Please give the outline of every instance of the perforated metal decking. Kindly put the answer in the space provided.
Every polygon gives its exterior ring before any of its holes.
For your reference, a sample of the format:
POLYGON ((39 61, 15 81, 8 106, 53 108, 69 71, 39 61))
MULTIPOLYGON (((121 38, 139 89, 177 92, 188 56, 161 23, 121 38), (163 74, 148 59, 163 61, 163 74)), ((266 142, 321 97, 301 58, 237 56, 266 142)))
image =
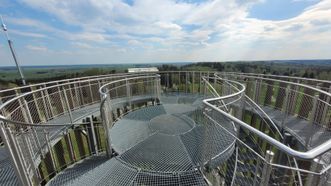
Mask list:
MULTIPOLYGON (((199 168, 207 163, 213 166, 212 163, 218 164, 227 159, 233 153, 229 147, 233 145, 234 138, 215 123, 204 121, 202 115, 202 110, 199 97, 170 95, 162 98, 162 105, 150 106, 129 113, 115 123, 114 127, 110 131, 112 146, 119 155, 109 160, 105 159, 92 168, 86 166, 84 161, 80 167, 89 171, 82 171, 82 175, 74 177, 70 182, 61 182, 62 184, 83 185, 207 185, 199 168)), ((51 181, 49 185, 55 185, 59 183, 57 180, 61 178, 61 174, 51 181)), ((61 173, 64 174, 70 174, 70 169, 61 173)))

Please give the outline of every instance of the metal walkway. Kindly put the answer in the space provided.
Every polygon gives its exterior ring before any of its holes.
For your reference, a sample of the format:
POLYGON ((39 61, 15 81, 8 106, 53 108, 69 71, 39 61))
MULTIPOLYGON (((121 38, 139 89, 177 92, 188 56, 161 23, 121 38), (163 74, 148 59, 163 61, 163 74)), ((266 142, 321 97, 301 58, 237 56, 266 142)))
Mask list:
MULTIPOLYGON (((202 124, 194 121, 192 112, 197 112, 201 108, 197 106, 199 101, 196 101, 198 97, 190 98, 186 96, 167 95, 162 97, 161 101, 164 103, 168 101, 173 104, 166 104, 146 107, 129 113, 119 120, 110 131, 112 138, 112 145, 119 154, 117 157, 103 162, 88 160, 78 164, 61 173, 50 181, 49 185, 122 185, 208 185, 199 169, 200 165, 205 163, 205 159, 216 157, 228 147, 234 144, 235 139, 213 123, 202 124)), ((217 164, 228 159, 224 158, 218 160, 217 164)), ((224 155, 229 157, 234 152, 230 150, 230 153, 224 155)))
POLYGON ((7 151, 5 148, 6 147, 0 147, 0 181, 1 185, 5 185, 12 186, 19 185, 19 183, 14 170, 11 164, 11 162, 8 156, 7 151))
MULTIPOLYGON (((192 111, 201 104, 200 97, 190 98, 186 96, 179 96, 175 94, 169 94, 166 96, 162 96, 161 101, 165 103, 174 103, 172 104, 166 104, 153 107, 148 107, 138 110, 140 113, 131 112, 118 122, 111 131, 112 135, 124 135, 118 131, 127 132, 127 138, 119 137, 113 137, 113 147, 121 154, 119 157, 109 160, 102 156, 92 157, 84 160, 65 170, 50 181, 48 185, 123 185, 124 181, 128 181, 126 185, 152 185, 157 183, 157 180, 161 180, 165 185, 178 184, 184 185, 190 183, 195 182, 199 185, 207 185, 201 174, 194 166, 201 161, 196 147, 201 146, 202 142, 193 137, 199 135, 199 127, 192 128, 190 133, 186 133, 182 135, 169 135, 169 130, 162 133, 155 132, 163 125, 156 124, 152 127, 145 122, 155 117, 169 114, 188 113, 192 111), (178 171, 174 174, 165 173, 169 169, 163 169, 162 165, 153 165, 155 169, 149 167, 150 171, 142 171, 140 167, 146 156, 152 153, 144 150, 153 148, 154 143, 164 142, 165 141, 170 142, 163 146, 168 148, 170 144, 182 145, 177 147, 173 146, 176 152, 178 148, 183 151, 177 155, 186 160, 182 162, 171 162, 174 166, 170 169, 178 171), (178 107, 178 103, 187 103, 193 105, 193 107, 183 104, 183 107, 178 107), (132 156, 139 159, 138 165, 135 161, 129 161, 132 156), (134 126, 129 121, 131 116, 134 120, 134 126), (157 170, 165 171, 162 174, 155 172, 157 170), (139 158, 138 152, 144 152, 139 158), (141 112, 148 115, 147 119, 141 112), (156 107, 160 108, 153 111, 156 107), (130 125, 130 127, 125 126, 130 125)), ((313 147, 318 145, 323 142, 323 139, 330 139, 331 132, 323 128, 311 124, 307 121, 296 117, 290 116, 286 121, 286 129, 304 144, 308 144, 313 147), (321 134, 317 137, 309 134, 321 134)), ((0 150, 0 183, 3 185, 17 185, 19 184, 9 160, 6 150, 2 147, 0 150)), ((72 111, 72 116, 75 122, 91 114, 99 115, 99 102, 91 105, 72 111)), ((262 108, 279 127, 285 115, 281 111, 265 106, 262 108)), ((53 119, 48 123, 70 123, 70 119, 69 114, 64 114, 53 119)), ((157 152, 165 156, 161 159, 166 159, 175 153, 171 149, 167 149, 168 155, 161 151, 157 152)), ((214 149, 216 154, 219 149, 214 149)), ((213 140, 214 146, 217 141, 213 140)), ((154 154, 156 158, 159 154, 154 154)), ((170 117, 167 119, 175 119, 170 117)), ((221 146, 223 144, 216 144, 221 146)))

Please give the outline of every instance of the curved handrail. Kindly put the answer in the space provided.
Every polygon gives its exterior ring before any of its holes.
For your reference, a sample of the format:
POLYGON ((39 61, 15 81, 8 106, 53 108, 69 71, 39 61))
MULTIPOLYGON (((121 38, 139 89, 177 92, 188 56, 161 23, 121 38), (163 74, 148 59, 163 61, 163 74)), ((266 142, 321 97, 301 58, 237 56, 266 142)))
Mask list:
POLYGON ((99 88, 99 93, 103 95, 107 95, 106 93, 108 92, 104 92, 102 91, 105 87, 115 83, 126 81, 132 80, 141 79, 151 78, 160 77, 160 75, 156 74, 155 75, 143 76, 128 78, 123 79, 119 80, 117 80, 107 83, 103 85, 99 88))
MULTIPOLYGON (((229 119, 231 123, 235 123, 255 134, 278 149, 294 157, 305 159, 312 159, 330 150, 331 148, 331 139, 320 145, 308 151, 304 152, 294 150, 291 148, 271 137, 256 129, 248 124, 233 116, 210 102, 215 101, 221 101, 230 98, 243 96, 246 88, 247 87, 238 81, 232 80, 226 80, 222 79, 231 84, 236 84, 239 88, 237 92, 222 96, 217 96, 216 98, 212 98, 204 99, 203 103, 218 113, 223 115, 229 119)), ((160 77, 160 75, 154 73, 156 75, 151 75, 152 73, 146 73, 141 76, 137 75, 139 74, 128 74, 116 76, 110 76, 106 78, 126 77, 123 79, 115 80, 105 84, 100 87, 98 91, 102 95, 101 100, 97 100, 101 102, 101 107, 105 103, 107 96, 107 92, 103 88, 113 83, 117 83, 123 81, 129 81, 134 79, 151 78, 160 77), (131 75, 134 77, 129 77, 131 75)), ((68 126, 84 124, 86 123, 59 124, 47 124, 43 123, 37 124, 16 121, 12 121, 0 115, 0 120, 10 123, 18 125, 24 125, 36 127, 44 127, 68 126)), ((39 89, 35 90, 19 95, 14 98, 10 99, 8 102, 20 99, 25 96, 40 91, 47 89, 64 86, 80 82, 86 82, 102 80, 106 77, 99 78, 94 79, 86 79, 81 81, 69 82, 39 89)), ((325 95, 331 97, 331 93, 327 92, 311 86, 298 83, 280 80, 273 79, 262 77, 251 76, 247 75, 243 75, 242 77, 257 78, 285 83, 289 85, 295 85, 311 89, 325 95)), ((5 102, 4 104, 0 106, 0 110, 10 103, 5 102)), ((168 72, 160 72, 160 74, 166 73, 168 72)), ((177 73, 181 71, 173 71, 177 73)), ((186 72, 192 72, 191 70, 186 72)), ((103 112, 100 113, 102 116, 103 112)))
POLYGON ((9 120, 4 117, 5 116, 0 115, 0 121, 7 122, 13 124, 24 126, 28 126, 41 127, 50 127, 65 126, 70 127, 74 125, 81 125, 90 124, 85 122, 79 123, 53 123, 49 124, 45 123, 41 123, 37 124, 33 123, 22 122, 9 120))
MULTIPOLYGON (((324 94, 330 97, 331 97, 331 93, 325 91, 311 86, 309 85, 293 82, 281 80, 268 78, 254 76, 244 75, 240 75, 243 77, 253 78, 269 81, 273 81, 281 83, 285 83, 291 85, 293 85, 306 88, 313 90, 322 94, 324 94)), ((215 73, 218 74, 220 73, 215 73)))
POLYGON ((214 101, 218 100, 223 99, 223 97, 228 97, 230 96, 225 96, 217 98, 212 98, 204 100, 203 99, 203 103, 215 110, 219 112, 223 115, 227 117, 235 122, 241 126, 254 133, 271 144, 273 145, 280 150, 288 154, 298 158, 305 159, 312 159, 330 150, 331 148, 331 139, 330 139, 322 144, 308 151, 304 152, 298 151, 291 148, 278 141, 262 132, 249 125, 233 116, 223 111, 212 104, 209 103, 209 101, 214 101))
POLYGON ((108 96, 107 92, 103 92, 103 89, 106 89, 104 88, 112 84, 114 84, 120 82, 133 80, 140 79, 151 78, 160 77, 160 75, 156 74, 157 75, 149 76, 140 76, 131 78, 127 78, 119 80, 117 80, 107 83, 103 85, 99 88, 99 92, 101 95, 100 109, 100 113, 102 113, 102 108, 108 96))
MULTIPOLYGON (((273 121, 269 116, 270 115, 266 114, 264 110, 256 103, 252 100, 249 96, 245 95, 245 99, 246 99, 256 107, 257 107, 260 112, 262 112, 265 117, 267 117, 267 119, 271 122, 272 126, 276 129, 277 132, 281 137, 283 140, 283 136, 282 134, 279 130, 275 123, 273 121)), ((227 82, 228 80, 222 78, 216 75, 215 76, 221 79, 227 83, 231 86, 238 90, 239 90, 238 88, 227 82)))
POLYGON ((24 86, 20 86, 8 89, 6 89, 0 90, 0 94, 4 92, 11 91, 13 91, 17 90, 31 87, 44 86, 50 84, 66 82, 69 83, 77 82, 81 80, 93 80, 97 78, 107 77, 111 77, 121 75, 129 75, 134 74, 136 75, 141 74, 145 74, 141 72, 136 72, 138 73, 118 73, 114 74, 98 75, 88 76, 73 78, 52 81, 39 83, 26 85, 24 86))
MULTIPOLYGON (((67 83, 66 83, 55 85, 48 87, 46 87, 35 90, 25 93, 19 95, 11 99, 0 105, 0 110, 4 108, 4 107, 12 102, 17 100, 28 95, 45 90, 53 88, 55 88, 70 85, 78 82, 69 82, 67 83)), ((95 79, 89 79, 81 81, 79 81, 79 83, 83 83, 93 81, 103 80, 105 78, 97 78, 95 79)), ((111 78, 115 78, 126 77, 128 76, 124 76, 120 75, 122 76, 111 76, 106 78, 106 79, 111 78)), ((132 74, 132 76, 136 75, 138 74, 132 74)))
MULTIPOLYGON (((311 78, 298 77, 292 76, 278 75, 268 74, 264 74, 248 73, 231 72, 225 72, 222 74, 230 74, 241 75, 245 75, 261 77, 269 77, 282 78, 286 79, 287 77, 287 79, 300 80, 308 81, 320 83, 327 83, 331 84, 331 81, 327 80, 323 80, 311 78)), ((327 88, 331 88, 329 87, 324 87, 327 88)))
MULTIPOLYGON (((207 102, 225 99, 234 96, 241 94, 244 90, 239 91, 241 92, 237 92, 232 95, 223 96, 218 98, 211 98, 203 100, 204 104, 209 106, 215 110, 221 113, 250 131, 255 133, 262 138, 274 145, 281 150, 293 156, 305 159, 311 159, 326 152, 331 149, 331 139, 316 147, 308 151, 304 152, 297 151, 292 149, 285 145, 272 138, 260 131, 252 127, 238 119, 225 112, 218 108, 207 102)), ((51 88, 68 85, 72 83, 77 83, 75 82, 70 82, 62 84, 47 87, 29 92, 19 95, 4 103, 0 106, 0 110, 11 102, 11 101, 16 100, 29 94, 51 88)), ((331 93, 306 85, 301 84, 293 82, 260 77, 254 77, 255 78, 259 78, 265 80, 269 80, 305 87, 327 95, 331 97, 331 93)), ((23 122, 16 122, 11 120, 5 119, 5 117, 1 115, 0 119, 12 123, 23 124, 23 122)), ((100 87, 99 92, 103 95, 102 88, 114 82, 111 82, 100 87)), ((226 80, 233 83, 238 83, 238 82, 231 80, 226 80)), ((92 80, 89 79, 81 82, 88 82, 92 80)), ((120 76, 112 76, 112 78, 117 77, 122 77, 120 76)), ((114 81, 116 82, 123 81, 125 80, 120 80, 114 81)), ((250 76, 244 75, 246 77, 252 77, 254 76, 250 76)), ((93 79, 94 80, 103 79, 101 78, 93 79)), ((66 126, 68 124, 62 124, 62 126, 66 126)), ((126 79, 136 79, 134 78, 128 78, 126 79)), ((155 77, 154 75, 150 77, 155 77)), ((240 84, 243 86, 245 85, 240 84)), ((174 71, 177 72, 179 71, 174 71)), ((27 124, 30 125, 32 124, 27 124)), ((40 126, 42 125, 37 125, 40 126)), ((49 125, 44 125, 47 126, 49 125)))

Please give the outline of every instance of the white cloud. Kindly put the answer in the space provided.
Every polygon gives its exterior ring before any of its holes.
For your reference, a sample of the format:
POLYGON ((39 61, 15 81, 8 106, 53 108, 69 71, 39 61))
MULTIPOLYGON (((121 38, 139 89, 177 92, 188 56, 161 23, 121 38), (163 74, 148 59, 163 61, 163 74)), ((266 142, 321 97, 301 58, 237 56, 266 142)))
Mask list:
POLYGON ((93 48, 92 46, 86 43, 78 42, 72 42, 71 44, 75 47, 88 49, 93 48))
POLYGON ((103 34, 96 33, 84 32, 86 33, 82 32, 84 33, 74 34, 70 35, 69 38, 69 39, 74 40, 83 40, 88 41, 103 42, 107 41, 106 36, 103 34))
POLYGON ((11 29, 10 32, 11 34, 15 34, 17 35, 29 37, 36 38, 46 38, 48 37, 44 34, 36 33, 28 32, 24 32, 17 30, 15 30, 11 29))
POLYGON ((128 43, 130 45, 138 45, 142 43, 136 40, 129 40, 128 43))
POLYGON ((42 52, 47 51, 48 51, 48 48, 43 46, 39 46, 27 45, 26 48, 30 50, 37 51, 44 51, 42 52))
MULTIPOLYGON (((290 19, 280 21, 262 20, 248 17, 250 8, 255 3, 261 2, 261 0, 211 0, 198 3, 191 3, 175 0, 135 0, 132 6, 118 0, 77 0, 65 1, 51 0, 47 1, 41 0, 19 0, 24 4, 49 14, 65 24, 79 28, 75 31, 56 28, 42 22, 26 18, 22 19, 12 18, 8 20, 12 23, 35 28, 38 34, 43 31, 68 42, 73 46, 81 48, 90 48, 90 54, 94 52, 101 56, 95 58, 103 57, 122 60, 128 60, 132 58, 143 61, 190 60, 194 61, 252 59, 272 59, 310 57, 319 58, 331 57, 329 52, 325 52, 324 48, 331 48, 331 1, 327 0, 319 2, 305 10, 299 15, 290 19), (143 51, 138 52, 130 49, 138 46, 143 51), (98 45, 103 45, 104 49, 96 49, 98 45), (113 48, 115 46, 122 46, 113 48)), ((45 34, 33 35, 37 37, 45 34)))
POLYGON ((160 22, 156 22, 155 25, 156 25, 163 29, 174 30, 180 30, 182 29, 181 26, 180 26, 177 24, 172 23, 160 22))

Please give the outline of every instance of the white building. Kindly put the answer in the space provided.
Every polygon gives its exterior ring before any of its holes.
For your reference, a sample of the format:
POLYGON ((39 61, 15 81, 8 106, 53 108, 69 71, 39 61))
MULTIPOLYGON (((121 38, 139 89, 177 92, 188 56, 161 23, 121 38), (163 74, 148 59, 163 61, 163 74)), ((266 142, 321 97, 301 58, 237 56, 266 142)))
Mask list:
POLYGON ((147 68, 128 68, 128 72, 130 73, 145 72, 158 72, 159 70, 155 67, 151 67, 147 68))

